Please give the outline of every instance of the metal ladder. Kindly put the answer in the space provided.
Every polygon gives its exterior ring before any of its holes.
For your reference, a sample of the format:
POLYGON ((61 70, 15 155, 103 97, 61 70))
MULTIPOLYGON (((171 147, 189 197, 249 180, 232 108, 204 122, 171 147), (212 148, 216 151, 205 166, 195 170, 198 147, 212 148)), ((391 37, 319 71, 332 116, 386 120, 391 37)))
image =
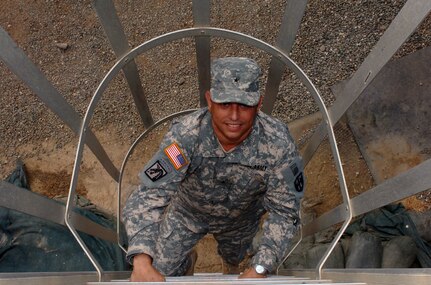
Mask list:
MULTIPOLYGON (((351 218, 385 205, 428 189, 431 184, 429 173, 431 166, 431 161, 426 162, 407 173, 390 180, 353 199, 348 196, 334 134, 332 128, 350 106, 431 10, 430 0, 408 0, 375 47, 339 93, 329 113, 316 88, 298 66, 288 57, 307 4, 306 0, 288 0, 286 6, 286 11, 280 30, 280 36, 274 46, 268 45, 260 40, 237 32, 210 27, 209 10, 211 0, 193 0, 194 27, 165 34, 130 50, 115 11, 113 1, 101 0, 93 0, 95 8, 118 59, 93 96, 98 101, 112 79, 123 69, 128 82, 140 84, 134 65, 134 58, 154 47, 174 40, 190 37, 196 38, 197 61, 201 100, 209 82, 209 41, 211 37, 219 37, 245 43, 261 50, 272 56, 268 74, 269 80, 262 111, 270 113, 273 108, 281 78, 286 66, 293 70, 309 90, 324 115, 324 119, 309 141, 303 154, 306 161, 310 160, 323 138, 328 135, 332 146, 340 178, 340 187, 343 193, 344 203, 331 211, 304 226, 304 237, 338 223, 348 224, 351 218), (409 181, 408 189, 399 181, 409 181)), ((85 252, 93 262, 97 270, 97 278, 94 272, 50 273, 12 273, 0 274, 0 284, 129 284, 127 278, 129 272, 112 273, 103 271, 79 237, 77 230, 106 239, 116 240, 116 233, 111 232, 106 236, 105 231, 96 225, 88 225, 88 221, 77 218, 73 211, 75 190, 84 144, 88 145, 108 172, 116 181, 120 181, 122 171, 116 168, 89 127, 89 122, 97 102, 89 106, 88 115, 83 120, 24 53, 17 46, 5 31, 0 26, 0 59, 32 89, 36 95, 60 117, 80 138, 67 208, 53 208, 32 199, 18 201, 13 207, 33 215, 52 220, 57 223, 68 226, 85 252)), ((166 283, 189 284, 431 284, 431 271, 424 269, 401 269, 368 271, 364 269, 350 270, 321 270, 333 247, 323 256, 317 270, 317 280, 315 275, 316 271, 309 270, 304 277, 291 277, 286 275, 303 276, 301 272, 282 272, 282 276, 273 276, 260 280, 238 280, 236 276, 215 274, 197 274, 192 277, 168 277, 166 283), (337 274, 344 275, 343 280, 358 280, 365 283, 347 283, 336 278, 337 274)), ((174 114, 154 124, 144 96, 134 89, 132 92, 144 125, 148 132, 166 120, 185 113, 174 114)), ((10 200, 5 199, 4 207, 11 207, 10 200)), ((335 245, 343 229, 332 243, 335 245)))
MULTIPOLYGON (((167 284, 184 285, 188 284, 199 285, 265 285, 269 284, 274 285, 300 284, 304 285, 308 284, 349 285, 361 285, 367 283, 333 282, 330 280, 320 279, 322 280, 316 280, 308 278, 288 276, 283 276, 271 275, 266 278, 260 279, 238 279, 238 275, 225 275, 214 273, 216 274, 196 274, 193 276, 168 277, 165 282, 149 282, 136 283, 139 284, 167 284)), ((110 284, 119 285, 127 285, 131 283, 127 280, 113 280, 106 282, 88 282, 87 285, 92 285, 101 284, 106 285, 110 284)))

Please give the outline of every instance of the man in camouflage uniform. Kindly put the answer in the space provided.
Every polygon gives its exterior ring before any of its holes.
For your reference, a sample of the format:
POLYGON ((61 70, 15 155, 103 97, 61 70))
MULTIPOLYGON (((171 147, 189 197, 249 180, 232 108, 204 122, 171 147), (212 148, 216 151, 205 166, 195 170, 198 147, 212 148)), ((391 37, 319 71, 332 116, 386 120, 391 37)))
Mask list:
POLYGON ((134 268, 131 281, 163 281, 165 276, 184 275, 192 265, 190 254, 194 246, 205 235, 211 232, 218 243, 218 251, 228 268, 236 268, 245 256, 259 227, 260 218, 267 212, 268 216, 263 225, 263 234, 257 252, 252 259, 250 267, 239 277, 265 277, 267 272, 273 271, 282 259, 299 223, 299 204, 303 194, 304 182, 302 161, 286 125, 259 111, 262 99, 259 93, 258 84, 261 70, 255 61, 245 58, 221 58, 212 63, 212 89, 206 92, 207 108, 203 108, 174 122, 162 141, 160 149, 148 163, 140 175, 142 182, 140 188, 130 195, 123 216, 129 239, 128 260, 133 262, 134 268))

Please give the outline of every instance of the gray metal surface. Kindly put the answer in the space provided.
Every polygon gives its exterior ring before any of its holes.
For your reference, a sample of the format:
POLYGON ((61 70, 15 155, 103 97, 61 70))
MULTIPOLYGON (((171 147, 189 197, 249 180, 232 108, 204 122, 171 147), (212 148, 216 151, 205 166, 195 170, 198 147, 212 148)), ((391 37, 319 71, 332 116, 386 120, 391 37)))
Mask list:
MULTIPOLYGON (((166 284, 184 285, 186 284, 205 285, 209 284, 214 285, 254 285, 281 284, 335 284, 328 280, 312 280, 308 278, 301 278, 289 276, 273 276, 271 275, 266 278, 258 279, 238 279, 238 275, 222 275, 216 274, 214 275, 197 275, 191 276, 171 277, 167 277, 166 282, 137 282, 137 284, 159 284, 157 285, 166 284)), ((99 284, 113 284, 120 285, 131 284, 126 280, 112 280, 114 281, 101 283, 99 282, 91 282, 87 283, 92 285, 99 284)), ((347 283, 350 284, 364 284, 362 283, 347 283)), ((346 284, 344 283, 338 283, 341 284, 346 284)))
MULTIPOLYGON (((241 280, 237 279, 236 281, 189 281, 181 282, 183 281, 159 282, 134 282, 133 284, 163 285, 165 284, 186 285, 190 284, 199 285, 205 285, 209 284, 214 285, 253 285, 266 284, 264 285, 273 284, 290 284, 294 285, 295 284, 299 285, 310 284, 336 284, 340 285, 347 284, 354 285, 365 284, 363 283, 335 283, 325 280, 303 280, 301 279, 293 280, 277 281, 265 279, 253 280, 241 280)), ((128 285, 131 283, 128 281, 114 281, 112 282, 89 282, 86 284, 94 284, 92 285, 101 284, 109 284, 124 285, 128 285)))
MULTIPOLYGON (((322 274, 324 278, 330 279, 334 282, 362 282, 368 285, 408 285, 412 284, 417 285, 427 285, 431 284, 431 269, 428 268, 424 269, 409 268, 405 269, 401 268, 397 269, 373 269, 359 268, 357 269, 323 269, 322 274)), ((297 276, 310 277, 315 273, 311 270, 283 270, 283 274, 293 274, 297 276)))
MULTIPOLYGON (((112 0, 93 0, 93 6, 99 18, 105 33, 118 59, 125 54, 129 50, 130 50, 127 39, 117 14, 112 0)), ((154 123, 141 82, 137 66, 134 60, 131 60, 128 64, 124 66, 123 71, 125 77, 130 89, 137 109, 143 123, 146 128, 150 126, 154 123)))
MULTIPOLYGON (((289 55, 294 43, 296 35, 300 25, 307 4, 307 0, 287 0, 285 11, 282 21, 279 33, 276 41, 275 46, 281 50, 286 54, 289 55)), ((285 70, 285 65, 276 58, 274 56, 271 60, 268 72, 268 78, 265 91, 265 100, 262 106, 261 110, 270 115, 274 106, 283 74, 285 70)))
MULTIPOLYGON (((96 272, 54 272, 50 273, 44 272, 33 272, 31 273, 0 273, 0 285, 69 285, 83 285, 88 283, 86 282, 97 281, 98 279, 96 272)), ((123 279, 130 277, 130 272, 122 271, 118 271, 116 272, 105 272, 105 276, 106 276, 108 280, 123 279)))
MULTIPOLYGON (((179 282, 196 281, 237 281, 238 279, 238 274, 234 274, 210 273, 196 273, 192 276, 172 277, 167 277, 166 281, 175 282, 181 281, 179 282)), ((268 279, 273 280, 271 281, 296 280, 300 279, 303 280, 308 279, 310 278, 305 278, 290 276, 286 276, 268 275, 268 279)))
MULTIPOLYGON (((45 104, 49 108, 73 130, 78 135, 81 124, 81 119, 79 115, 73 108, 35 65, 16 44, 9 36, 5 30, 0 27, 0 58, 12 72, 16 74, 45 104)), ((86 143, 99 160, 111 177, 116 181, 118 181, 119 172, 106 153, 94 134, 89 129, 86 143)))
MULTIPOLYGON (((50 221, 61 225, 65 225, 64 221, 65 205, 62 204, 53 200, 6 182, 0 181, 0 206, 11 209, 50 221)), ((80 231, 105 240, 115 243, 117 240, 115 232, 102 226, 75 212, 71 212, 71 218, 77 229, 80 231)))
MULTIPOLYGON (((389 179, 364 193, 355 197, 351 200, 353 215, 357 216, 368 212, 394 202, 416 194, 431 188, 431 158, 417 166, 393 178, 389 179)), ((310 223, 304 226, 303 233, 305 237, 327 228, 340 222, 343 220, 343 206, 341 205, 324 214, 310 223)))
MULTIPOLYGON (((239 278, 229 280, 223 279, 219 280, 215 279, 211 280, 202 280, 198 278, 187 278, 186 280, 182 280, 180 276, 175 280, 171 279, 166 282, 135 282, 138 284, 167 284, 184 285, 188 284, 203 285, 209 284, 214 285, 248 285, 263 284, 261 285, 277 284, 281 285, 286 284, 333 284, 328 280, 314 280, 297 278, 293 279, 273 279, 270 277, 262 279, 237 279, 239 278)), ((113 281, 107 283, 111 284, 124 285, 131 283, 127 280, 122 281, 113 281)), ((107 282, 90 282, 86 284, 106 284, 107 282)))
POLYGON ((347 112, 348 121, 362 154, 366 161, 376 183, 380 183, 417 164, 431 157, 431 130, 430 126, 431 100, 431 66, 430 62, 431 56, 431 47, 427 47, 397 60, 393 60, 386 65, 347 112))
MULTIPOLYGON (((210 89, 211 82, 210 67, 210 37, 206 36, 196 36, 195 39, 196 56, 197 60, 198 80, 199 90, 200 106, 203 107, 207 105, 205 98, 205 92, 210 89)), ((210 25, 210 0, 192 0, 193 8, 193 18, 195 27, 205 27, 210 25)))
MULTIPOLYGON (((330 116, 334 124, 338 121, 351 105, 391 58, 400 47, 428 14, 431 10, 431 1, 427 0, 408 0, 369 54, 350 80, 346 83, 342 90, 336 95, 337 99, 330 109, 330 116)), ((324 133, 319 131, 314 133, 304 151, 304 158, 305 164, 307 164, 325 136, 324 133)))

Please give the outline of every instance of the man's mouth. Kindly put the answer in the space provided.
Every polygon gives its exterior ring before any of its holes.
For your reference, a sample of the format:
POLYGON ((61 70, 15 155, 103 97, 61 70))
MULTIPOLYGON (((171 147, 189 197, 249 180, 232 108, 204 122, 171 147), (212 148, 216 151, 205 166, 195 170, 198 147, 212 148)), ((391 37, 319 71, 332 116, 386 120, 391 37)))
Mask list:
POLYGON ((241 125, 242 124, 236 123, 226 123, 226 125, 227 125, 229 129, 235 130, 240 129, 241 125))

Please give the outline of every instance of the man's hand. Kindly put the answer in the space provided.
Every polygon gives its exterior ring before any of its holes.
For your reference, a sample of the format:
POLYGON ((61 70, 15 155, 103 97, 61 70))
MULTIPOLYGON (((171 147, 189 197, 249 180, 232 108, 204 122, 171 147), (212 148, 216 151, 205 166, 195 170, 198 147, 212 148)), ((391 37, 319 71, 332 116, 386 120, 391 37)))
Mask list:
POLYGON ((255 270, 255 269, 251 267, 247 269, 238 277, 239 279, 246 278, 266 278, 266 275, 264 274, 258 274, 255 270))
POLYGON ((152 259, 149 255, 145 254, 140 254, 133 257, 133 270, 129 281, 136 282, 165 282, 165 277, 158 271, 152 266, 152 259))

